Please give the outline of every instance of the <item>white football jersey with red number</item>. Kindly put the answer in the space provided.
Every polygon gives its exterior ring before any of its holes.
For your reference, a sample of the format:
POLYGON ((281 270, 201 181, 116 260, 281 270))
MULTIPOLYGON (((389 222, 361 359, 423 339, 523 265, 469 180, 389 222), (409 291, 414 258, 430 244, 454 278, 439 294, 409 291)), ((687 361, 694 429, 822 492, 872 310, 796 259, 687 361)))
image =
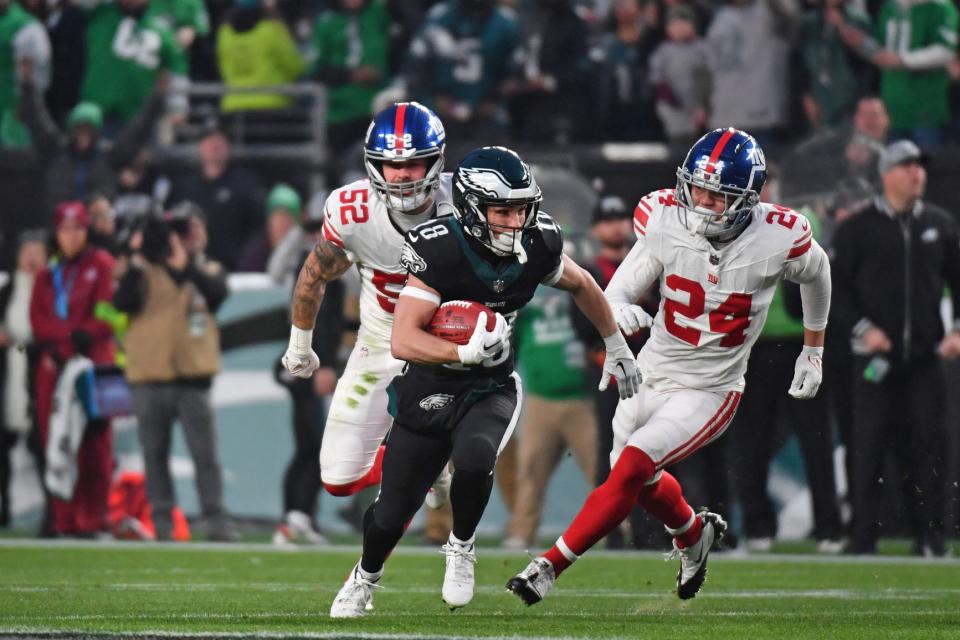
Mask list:
MULTIPOLYGON (((357 265, 361 276, 360 323, 369 336, 389 347, 395 304, 407 278, 407 269, 400 265, 400 255, 405 242, 404 232, 392 220, 386 206, 366 178, 335 189, 326 200, 323 232, 326 239, 344 250, 350 260, 357 265)), ((444 172, 440 179, 440 185, 434 196, 438 215, 447 215, 452 209, 452 175, 444 172)))
POLYGON ((762 203, 754 208, 752 221, 738 238, 719 248, 686 228, 672 188, 650 193, 639 201, 634 213, 634 227, 638 240, 612 279, 605 293, 613 308, 635 301, 658 279, 662 299, 649 339, 637 357, 645 382, 719 391, 742 390, 750 349, 760 334, 779 279, 802 283, 812 282, 828 257, 812 237, 810 223, 804 216, 780 205, 762 203))

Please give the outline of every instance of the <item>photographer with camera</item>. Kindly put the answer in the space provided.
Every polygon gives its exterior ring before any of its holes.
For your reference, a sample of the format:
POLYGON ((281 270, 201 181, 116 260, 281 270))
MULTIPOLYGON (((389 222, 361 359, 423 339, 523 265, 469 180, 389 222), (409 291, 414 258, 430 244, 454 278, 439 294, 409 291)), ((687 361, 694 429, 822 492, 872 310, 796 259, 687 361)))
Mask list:
POLYGON ((214 314, 228 294, 225 272, 219 263, 205 259, 203 252, 207 240, 204 223, 196 211, 182 210, 148 218, 132 243, 128 269, 122 275, 113 299, 115 307, 131 316, 124 341, 127 357, 126 375, 130 388, 145 464, 146 487, 158 540, 172 539, 171 509, 176 505, 169 463, 171 437, 174 420, 179 419, 195 466, 197 489, 210 540, 233 541, 237 535, 223 505, 223 489, 210 391, 212 378, 220 369, 219 333, 214 314))

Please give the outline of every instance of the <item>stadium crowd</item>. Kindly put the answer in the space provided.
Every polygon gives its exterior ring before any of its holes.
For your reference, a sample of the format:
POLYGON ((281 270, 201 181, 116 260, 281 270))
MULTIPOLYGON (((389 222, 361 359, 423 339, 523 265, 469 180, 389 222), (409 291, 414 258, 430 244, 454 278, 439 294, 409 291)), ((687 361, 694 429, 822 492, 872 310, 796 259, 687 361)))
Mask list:
MULTIPOLYGON (((770 175, 762 201, 784 203, 807 215, 834 265, 834 309, 828 334, 824 390, 816 403, 791 400, 784 392, 802 333, 798 292, 782 286, 751 360, 744 400, 729 435, 677 470, 696 499, 719 509, 738 502, 748 549, 769 550, 779 531, 767 488, 769 464, 783 438, 776 415, 798 435, 813 498, 814 536, 821 552, 875 553, 881 530, 911 538, 914 554, 943 556, 960 523, 955 480, 959 422, 949 422, 942 366, 960 355, 955 325, 944 328, 939 315, 944 282, 960 292, 960 200, 926 203, 927 161, 952 154, 960 138, 959 10, 951 0, 402 0, 0 0, 0 228, 9 276, 1 293, 0 527, 10 524, 8 452, 20 437, 27 438, 48 492, 42 535, 184 538, 167 466, 173 420, 181 419, 196 466, 205 529, 211 539, 234 540, 238 533, 224 506, 209 385, 219 369, 220 344, 214 314, 227 295, 226 274, 259 271, 288 288, 319 231, 327 191, 365 174, 360 151, 372 115, 396 100, 415 100, 434 110, 447 128, 449 168, 473 146, 500 144, 535 149, 548 165, 551 151, 617 142, 661 144, 675 167, 692 142, 709 129, 733 126, 751 133, 767 152, 770 175), (147 478, 140 483, 114 476, 109 419, 121 413, 136 414, 147 478), (287 130, 315 105, 295 85, 324 87, 322 133, 287 130), (95 388, 125 380, 133 393, 131 406, 94 406, 95 388), (323 143, 312 163, 285 156, 284 144, 323 143), (875 260, 877 281, 906 283, 878 293, 860 265, 875 260), (846 447, 846 478, 835 477, 834 447, 846 447), (152 365, 159 348, 179 363, 172 371, 152 365), (943 273, 924 261, 943 239, 943 273), (909 410, 883 403, 907 389, 909 410), (884 295, 908 302, 884 311, 884 295), (894 466, 883 466, 886 451, 897 452, 894 466), (935 238, 919 226, 935 218, 935 238), (212 82, 213 94, 194 91, 212 82)), ((567 304, 545 293, 520 314, 514 336, 528 391, 524 422, 498 462, 496 479, 512 514, 502 543, 518 550, 535 544, 546 484, 568 447, 592 487, 608 474, 615 391, 595 392, 604 354, 602 341, 567 304)), ((333 392, 351 293, 349 286, 325 298, 314 346, 323 364, 310 385, 276 374, 292 395, 296 452, 284 481, 284 514, 274 540, 324 542, 316 516, 320 414, 310 401, 333 392)), ((598 187, 594 209, 563 221, 566 232, 592 239, 577 257, 603 286, 630 249, 634 203, 646 192, 598 187)), ((606 539, 610 547, 662 545, 663 534, 638 513, 606 539)), ((445 541, 450 521, 434 514, 427 536, 445 541)), ((658 299, 643 301, 654 314, 658 299)))

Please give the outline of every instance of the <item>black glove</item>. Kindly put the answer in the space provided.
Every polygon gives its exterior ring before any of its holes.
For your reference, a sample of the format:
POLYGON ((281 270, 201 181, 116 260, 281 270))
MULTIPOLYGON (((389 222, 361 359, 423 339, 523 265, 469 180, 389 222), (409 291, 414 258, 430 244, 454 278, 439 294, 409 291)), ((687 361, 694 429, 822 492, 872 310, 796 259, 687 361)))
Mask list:
POLYGON ((70 334, 70 339, 75 352, 80 355, 89 357, 91 351, 94 343, 94 339, 88 331, 81 329, 73 329, 70 334))

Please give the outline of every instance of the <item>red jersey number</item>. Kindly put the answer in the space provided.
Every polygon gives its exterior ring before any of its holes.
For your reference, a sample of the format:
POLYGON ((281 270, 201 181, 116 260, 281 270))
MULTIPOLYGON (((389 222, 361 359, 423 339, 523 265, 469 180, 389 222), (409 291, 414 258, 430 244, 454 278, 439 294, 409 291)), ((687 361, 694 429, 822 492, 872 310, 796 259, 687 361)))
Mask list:
POLYGON ((396 304, 400 292, 407 279, 407 273, 390 273, 373 270, 372 282, 377 291, 377 298, 378 302, 383 309, 389 313, 394 313, 396 304))
POLYGON ((774 220, 776 220, 778 224, 792 230, 797 220, 797 215, 787 208, 779 205, 774 205, 774 208, 768 214, 765 221, 769 224, 773 224, 774 220))
POLYGON ((365 222, 369 219, 369 215, 367 203, 368 199, 368 191, 364 189, 340 192, 340 215, 342 225, 346 225, 350 221, 357 223, 361 223, 365 222))
MULTIPOLYGON (((665 327, 670 334, 694 346, 698 346, 701 336, 701 331, 692 327, 680 326, 676 320, 676 314, 692 319, 697 318, 705 312, 705 292, 702 286, 694 281, 674 274, 666 277, 665 285, 673 291, 682 291, 688 294, 690 300, 687 304, 668 298, 664 300, 665 327)), ((710 311, 708 317, 711 332, 724 335, 719 344, 724 347, 740 346, 745 340, 745 330, 749 327, 752 295, 743 293, 732 293, 715 309, 710 311)))

